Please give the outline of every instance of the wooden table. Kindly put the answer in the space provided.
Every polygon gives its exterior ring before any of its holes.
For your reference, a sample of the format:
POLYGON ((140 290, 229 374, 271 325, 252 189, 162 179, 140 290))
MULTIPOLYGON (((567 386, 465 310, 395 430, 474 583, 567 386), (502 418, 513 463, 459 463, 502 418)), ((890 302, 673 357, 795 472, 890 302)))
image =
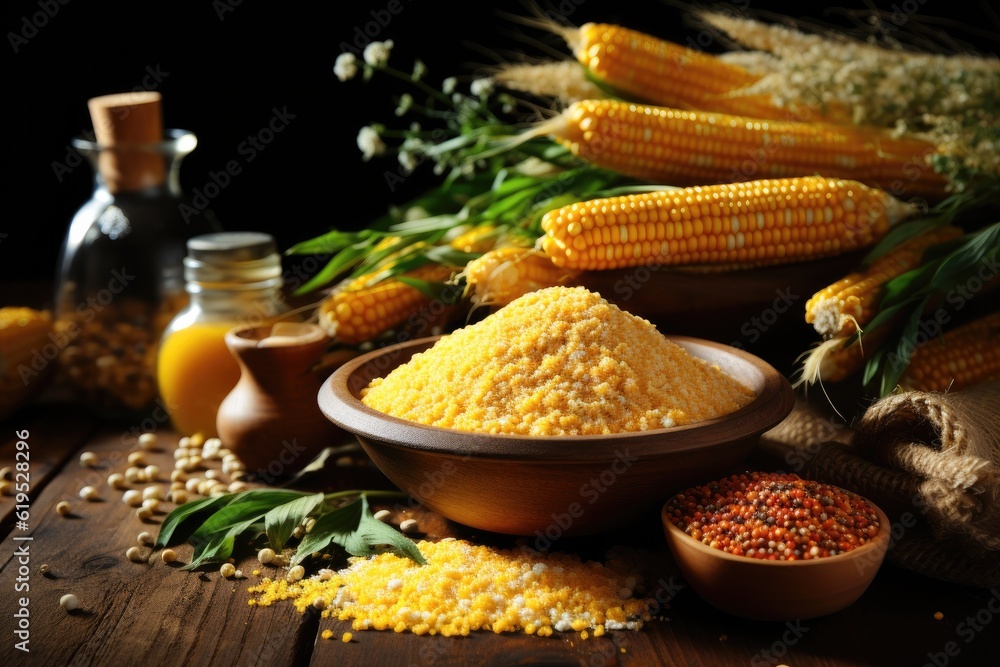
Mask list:
MULTIPOLYGON (((0 530, 4 536, 0 568, 0 621, 3 655, 19 665, 266 665, 358 665, 630 665, 790 665, 794 667, 846 665, 1000 665, 1000 592, 956 587, 885 565, 868 591, 853 607, 828 617, 793 623, 751 622, 716 612, 683 583, 664 556, 663 582, 668 604, 640 631, 617 631, 583 641, 576 632, 545 637, 478 632, 461 639, 372 631, 356 632, 350 644, 338 640, 348 625, 296 612, 290 603, 261 608, 249 606, 247 587, 257 579, 224 580, 213 567, 204 572, 186 572, 153 558, 147 563, 131 563, 124 555, 142 529, 156 533, 156 524, 143 524, 106 483, 109 472, 125 468, 131 424, 101 422, 85 410, 66 405, 32 405, 0 424, 0 466, 14 463, 19 431, 30 448, 30 502, 17 509, 15 497, 0 498, 0 530), (78 465, 81 451, 97 452, 102 464, 95 470, 78 465), (77 496, 86 483, 99 487, 102 500, 88 503, 77 496), (66 592, 78 596, 80 608, 68 614, 58 603, 66 592), (58 516, 54 506, 65 499, 73 505, 71 516, 58 516), (333 640, 322 639, 320 633, 328 627, 335 632, 333 640), (14 647, 27 636, 29 654, 14 647), (26 622, 14 616, 23 608, 28 610, 26 622), (28 634, 16 636, 20 623, 28 634)), ((650 531, 567 541, 558 548, 591 552, 613 544, 640 546, 659 552, 665 549, 655 515, 642 523, 650 531)), ((388 485, 360 454, 354 466, 334 467, 323 479, 325 488, 380 488, 388 485)), ((479 535, 419 509, 412 513, 429 538, 455 536, 502 543, 506 537, 479 535)), ((165 471, 171 470, 175 434, 159 424, 159 441, 170 446, 149 457, 165 471)), ((249 574, 258 565, 252 555, 242 553, 237 565, 249 574)), ((180 547, 181 561, 191 552, 180 547)))

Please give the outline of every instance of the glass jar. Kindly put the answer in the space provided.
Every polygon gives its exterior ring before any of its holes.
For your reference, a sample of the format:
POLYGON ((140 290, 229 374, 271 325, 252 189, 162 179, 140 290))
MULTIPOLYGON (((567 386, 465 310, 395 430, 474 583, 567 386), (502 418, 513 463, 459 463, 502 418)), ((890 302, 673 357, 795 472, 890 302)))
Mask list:
POLYGON ((262 327, 281 320, 298 322, 298 317, 284 301, 281 258, 272 235, 254 232, 223 232, 194 237, 188 241, 184 269, 190 304, 175 316, 164 331, 159 348, 157 372, 159 394, 175 429, 184 436, 198 433, 207 438, 217 436, 216 416, 220 404, 240 379, 240 367, 225 341, 225 334, 233 328, 262 327))
POLYGON ((125 419, 147 414, 156 407, 155 361, 157 343, 166 324, 188 302, 182 280, 185 243, 189 237, 222 229, 209 210, 198 212, 183 194, 179 180, 180 161, 198 145, 193 133, 175 129, 166 131, 163 142, 107 145, 81 138, 73 139, 73 146, 91 162, 95 176, 93 195, 75 214, 66 235, 58 263, 54 312, 61 379, 80 400, 105 416, 125 419))

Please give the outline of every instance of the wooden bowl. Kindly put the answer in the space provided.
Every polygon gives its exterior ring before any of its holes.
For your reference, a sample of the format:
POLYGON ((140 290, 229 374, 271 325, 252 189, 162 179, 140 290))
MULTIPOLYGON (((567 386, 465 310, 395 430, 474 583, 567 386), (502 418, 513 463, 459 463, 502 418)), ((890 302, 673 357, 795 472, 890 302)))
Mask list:
POLYGON ((771 308, 780 316, 755 332, 761 343, 772 343, 776 346, 788 346, 788 338, 798 338, 794 343, 806 346, 814 339, 815 332, 804 320, 800 311, 808 296, 857 269, 869 248, 825 258, 756 268, 706 271, 701 267, 636 267, 582 272, 574 281, 634 314, 648 319, 663 331, 726 342, 737 341, 748 343, 744 327, 766 309, 771 308))
POLYGON ((731 554, 704 544, 688 535, 670 521, 668 514, 669 499, 661 514, 668 547, 683 576, 695 592, 713 607, 733 615, 754 620, 783 621, 813 618, 835 613, 853 604, 869 586, 883 562, 890 542, 890 521, 882 510, 869 501, 879 517, 880 530, 873 540, 849 552, 812 560, 772 561, 731 554))
POLYGON ((650 509, 654 517, 664 499, 699 479, 728 471, 749 456, 760 434, 778 424, 793 409, 794 393, 787 380, 763 360, 741 350, 705 340, 667 336, 690 353, 715 364, 756 392, 756 398, 742 409, 722 417, 685 426, 614 435, 536 437, 486 434, 432 427, 386 415, 363 404, 358 396, 374 377, 383 377, 417 353, 430 348, 438 337, 410 341, 375 350, 345 363, 326 380, 317 396, 320 408, 333 423, 354 434, 373 462, 393 484, 429 508, 460 524, 493 532, 556 539, 564 535, 596 534, 616 529, 650 509))

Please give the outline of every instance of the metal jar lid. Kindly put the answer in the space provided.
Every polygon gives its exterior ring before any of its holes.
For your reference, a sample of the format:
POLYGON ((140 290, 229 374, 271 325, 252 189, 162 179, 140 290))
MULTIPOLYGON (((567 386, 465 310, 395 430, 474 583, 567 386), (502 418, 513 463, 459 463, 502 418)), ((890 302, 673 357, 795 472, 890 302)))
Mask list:
POLYGON ((274 237, 266 233, 243 231, 204 234, 190 238, 187 242, 187 256, 184 261, 185 277, 191 290, 191 283, 200 283, 196 288, 213 288, 228 283, 235 285, 254 285, 266 281, 280 281, 282 273, 281 259, 274 237))

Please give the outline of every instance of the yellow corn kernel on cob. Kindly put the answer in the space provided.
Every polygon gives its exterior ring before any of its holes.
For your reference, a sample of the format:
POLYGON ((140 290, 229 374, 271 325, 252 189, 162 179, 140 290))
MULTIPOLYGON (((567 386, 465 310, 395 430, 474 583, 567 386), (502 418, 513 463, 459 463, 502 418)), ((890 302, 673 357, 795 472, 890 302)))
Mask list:
POLYGON ((9 306, 0 308, 0 420, 9 415, 39 389, 56 367, 55 354, 48 354, 44 347, 54 345, 49 337, 54 327, 50 313, 30 308, 9 306))
POLYGON ((546 134, 589 163, 645 181, 681 185, 708 184, 766 178, 822 175, 831 178, 848 178, 891 191, 898 196, 920 196, 937 201, 947 195, 947 180, 930 166, 926 157, 936 151, 934 145, 919 139, 895 137, 877 129, 822 123, 765 120, 717 113, 688 111, 604 99, 575 102, 558 115, 527 131, 519 140, 546 134))
POLYGON ((926 249, 961 235, 963 230, 952 225, 928 231, 915 237, 872 262, 867 269, 851 273, 840 280, 815 293, 807 302, 805 308, 805 320, 814 326, 815 330, 825 338, 843 337, 851 335, 867 324, 874 316, 882 289, 886 283, 898 276, 919 266, 926 249))
POLYGON ((477 225, 463 232, 454 238, 449 243, 450 247, 461 252, 476 253, 484 253, 492 249, 496 242, 498 235, 498 229, 492 225, 477 225))
POLYGON ((946 331, 914 350, 900 381, 902 388, 923 391, 956 391, 984 381, 1000 379, 1000 311, 971 321, 950 331, 946 331))
POLYGON ((555 265, 549 257, 535 249, 507 246, 488 252, 468 264, 463 274, 468 289, 473 291, 473 298, 476 303, 502 306, 523 295, 542 288, 565 284, 574 277, 576 272, 566 270, 555 265))
POLYGON ((822 118, 845 120, 849 118, 845 109, 815 108, 803 103, 792 108, 777 107, 769 95, 740 93, 761 78, 739 66, 722 61, 718 57, 635 30, 612 24, 590 22, 575 28, 557 28, 577 59, 597 78, 633 99, 680 109, 715 111, 740 114, 760 118, 811 120, 822 118))
MULTIPOLYGON (((427 296, 414 287, 392 277, 368 286, 372 276, 366 275, 357 278, 328 295, 318 308, 319 323, 335 341, 347 344, 357 344, 371 340, 388 330, 406 321, 409 316, 431 302, 427 296)), ((431 263, 402 275, 427 282, 440 282, 448 279, 453 273, 453 268, 431 263)))
POLYGON ((556 265, 573 270, 600 270, 651 264, 665 265, 720 264, 755 265, 787 263, 834 255, 871 245, 895 223, 916 212, 918 208, 858 182, 817 177, 807 177, 704 186, 583 201, 550 211, 543 216, 541 247, 556 265))

